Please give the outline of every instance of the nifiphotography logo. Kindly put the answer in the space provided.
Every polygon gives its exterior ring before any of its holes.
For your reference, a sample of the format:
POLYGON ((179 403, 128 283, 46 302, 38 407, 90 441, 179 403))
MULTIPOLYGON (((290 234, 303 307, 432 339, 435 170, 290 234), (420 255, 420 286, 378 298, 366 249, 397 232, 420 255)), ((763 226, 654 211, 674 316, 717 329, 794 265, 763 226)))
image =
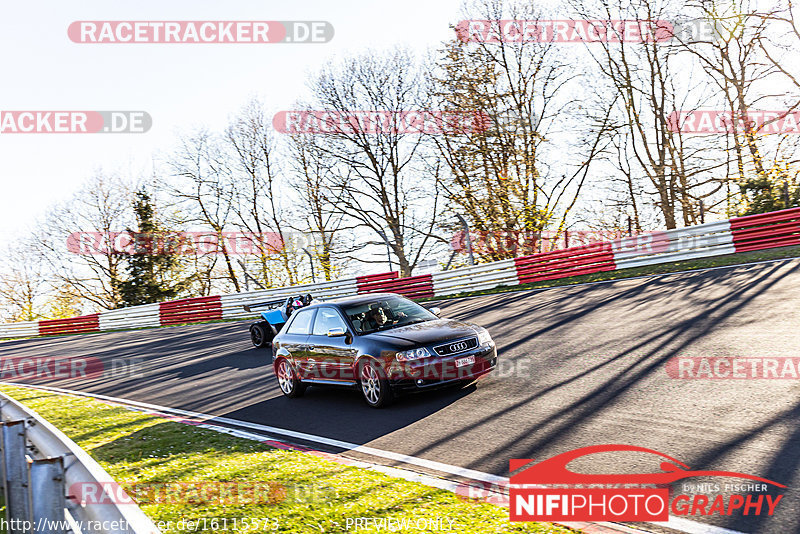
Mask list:
POLYGON ((708 470, 693 470, 678 460, 655 450, 629 445, 608 444, 579 448, 531 465, 534 460, 516 459, 510 461, 511 473, 527 465, 531 466, 510 477, 510 521, 638 521, 651 522, 668 521, 670 513, 677 516, 722 515, 772 515, 784 495, 766 494, 770 486, 785 488, 782 484, 757 476, 736 472, 708 470), (578 458, 598 453, 610 453, 633 452, 652 454, 661 457, 660 472, 628 474, 581 474, 568 469, 567 465, 578 458), (682 484, 670 492, 670 484, 692 477, 718 477, 748 479, 749 483, 699 484, 682 484), (707 493, 686 494, 694 491, 723 492, 715 494, 707 493))

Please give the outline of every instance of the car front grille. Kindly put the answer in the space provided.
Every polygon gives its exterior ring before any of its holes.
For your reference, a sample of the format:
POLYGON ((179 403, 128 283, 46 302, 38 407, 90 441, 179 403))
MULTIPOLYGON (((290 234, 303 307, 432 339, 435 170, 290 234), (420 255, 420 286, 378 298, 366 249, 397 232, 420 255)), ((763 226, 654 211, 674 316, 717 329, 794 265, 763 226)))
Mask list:
POLYGON ((433 348, 437 355, 442 356, 446 356, 466 351, 478 347, 478 341, 476 337, 466 339, 456 340, 437 346, 433 348))

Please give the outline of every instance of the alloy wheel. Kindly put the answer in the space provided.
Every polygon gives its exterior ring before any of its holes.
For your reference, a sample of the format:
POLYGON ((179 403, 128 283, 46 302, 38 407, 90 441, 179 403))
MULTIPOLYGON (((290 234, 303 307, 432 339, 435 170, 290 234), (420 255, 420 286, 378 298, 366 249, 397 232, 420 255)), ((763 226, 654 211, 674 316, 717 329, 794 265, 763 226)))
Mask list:
POLYGON ((291 393, 294 387, 294 376, 292 368, 288 361, 282 360, 278 367, 277 378, 278 378, 279 386, 283 393, 287 394, 287 395, 291 393))
POLYGON ((367 363, 362 369, 360 379, 363 393, 365 397, 370 404, 377 404, 381 393, 381 388, 380 379, 377 372, 371 363, 367 363))

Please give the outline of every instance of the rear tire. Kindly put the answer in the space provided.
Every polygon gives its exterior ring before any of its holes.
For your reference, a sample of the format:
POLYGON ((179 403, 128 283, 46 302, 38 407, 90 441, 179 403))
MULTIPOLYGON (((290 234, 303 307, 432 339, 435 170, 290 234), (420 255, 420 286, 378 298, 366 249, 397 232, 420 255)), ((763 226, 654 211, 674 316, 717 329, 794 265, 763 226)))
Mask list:
POLYGON ((393 399, 393 394, 388 380, 382 368, 372 360, 365 360, 359 367, 359 383, 361 391, 367 405, 373 408, 382 408, 389 405, 393 399))
POLYGON ((306 385, 300 382, 294 369, 291 363, 285 359, 281 359, 276 366, 276 373, 280 389, 284 395, 290 398, 295 398, 300 397, 305 393, 306 385))
POLYGON ((251 341, 256 348, 261 348, 265 347, 271 343, 273 335, 271 330, 265 322, 261 322, 251 325, 250 329, 251 341))

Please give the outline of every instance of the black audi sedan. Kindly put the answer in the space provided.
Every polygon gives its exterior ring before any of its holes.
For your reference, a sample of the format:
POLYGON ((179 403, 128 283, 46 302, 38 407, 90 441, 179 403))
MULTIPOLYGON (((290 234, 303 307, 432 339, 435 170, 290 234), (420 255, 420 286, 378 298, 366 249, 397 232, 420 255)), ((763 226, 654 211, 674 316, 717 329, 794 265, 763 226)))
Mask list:
POLYGON ((288 397, 300 397, 310 385, 354 387, 361 391, 367 404, 375 408, 385 407, 401 392, 419 391, 451 384, 467 383, 490 372, 496 367, 497 357, 495 344, 485 328, 467 322, 439 318, 440 310, 436 308, 427 309, 397 294, 381 293, 355 296, 317 303, 295 311, 272 343, 274 369, 282 392, 288 397))

